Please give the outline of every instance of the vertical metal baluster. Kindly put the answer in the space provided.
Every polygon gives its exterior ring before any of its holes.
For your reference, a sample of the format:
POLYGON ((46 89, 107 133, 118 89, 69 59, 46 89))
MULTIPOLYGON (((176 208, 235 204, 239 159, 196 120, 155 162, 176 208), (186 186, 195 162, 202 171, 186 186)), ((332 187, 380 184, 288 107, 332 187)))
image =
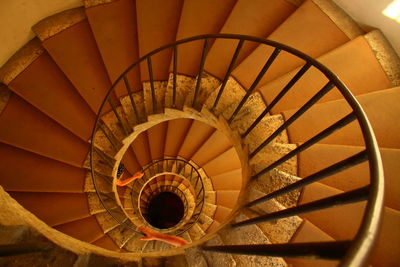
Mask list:
POLYGON ((253 92, 258 84, 264 76, 264 75, 272 64, 281 51, 281 49, 275 48, 275 49, 261 70, 251 86, 247 91, 245 95, 227 122, 231 123, 235 117, 239 112, 247 100, 253 92))
POLYGON ((242 138, 245 138, 257 125, 280 100, 293 86, 305 73, 311 66, 311 63, 307 62, 299 71, 289 82, 282 90, 273 100, 266 108, 246 131, 243 135, 242 133, 242 138))
POLYGON ((152 100, 152 112, 155 113, 156 113, 156 100, 154 84, 154 78, 152 66, 151 56, 147 57, 147 62, 149 74, 151 90, 152 100))
POLYGON ((292 157, 303 151, 314 144, 333 133, 334 132, 350 123, 356 119, 356 117, 355 113, 350 113, 350 114, 346 116, 329 127, 319 133, 284 156, 270 165, 265 168, 258 173, 252 176, 251 178, 254 179, 266 173, 274 168, 278 166, 292 157))
POLYGON ((129 135, 130 131, 127 129, 126 128, 126 127, 118 113, 117 109, 115 105, 109 96, 107 100, 111 107, 114 114, 122 128, 125 134, 125 135, 129 135))
POLYGON ((334 85, 330 80, 323 88, 308 101, 294 114, 283 124, 269 137, 252 152, 251 152, 249 156, 250 160, 252 158, 267 145, 275 138, 284 130, 288 127, 303 114, 334 87, 334 85))
POLYGON ((230 63, 230 64, 224 78, 219 90, 218 94, 213 105, 212 109, 215 109, 218 104, 226 85, 231 73, 232 72, 238 57, 242 47, 245 40, 243 39, 241 39, 238 44, 235 51, 230 63))
POLYGON ((123 77, 125 85, 126 88, 129 96, 134 113, 136 118, 138 122, 141 122, 141 120, 138 114, 136 106, 134 99, 132 95, 133 94, 131 88, 129 81, 126 76, 125 74, 123 77))
POLYGON ((192 104, 193 108, 194 107, 198 96, 201 83, 201 81, 204 69, 204 66, 206 58, 209 41, 209 40, 207 37, 204 41, 204 42, 201 59, 198 76, 197 79, 194 96, 192 104))
POLYGON ((173 87, 172 104, 173 108, 176 108, 176 102, 177 78, 177 70, 178 52, 178 48, 176 44, 173 49, 173 87))

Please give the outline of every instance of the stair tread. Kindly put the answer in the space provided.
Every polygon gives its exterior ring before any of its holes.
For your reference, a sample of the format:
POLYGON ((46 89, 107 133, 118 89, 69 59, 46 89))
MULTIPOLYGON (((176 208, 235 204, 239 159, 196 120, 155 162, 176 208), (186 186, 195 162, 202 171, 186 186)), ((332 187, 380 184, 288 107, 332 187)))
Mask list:
POLYGON ((89 23, 85 18, 86 16, 82 8, 64 11, 43 20, 36 24, 32 29, 42 40, 42 44, 52 57, 89 105, 94 112, 97 113, 106 93, 111 86, 110 82, 95 40, 91 31, 89 23), (69 24, 73 12, 77 13, 77 16, 81 16, 81 20, 73 25, 69 24), (42 32, 49 32, 53 34, 50 38, 46 39, 40 36, 42 32), (52 29, 53 25, 57 25, 56 27, 62 28, 64 30, 56 32, 52 29), (63 28, 58 25, 67 25, 63 28), (74 42, 74 46, 69 45, 74 42), (93 90, 86 90, 90 88, 93 90))
MULTIPOLYGON (((253 1, 250 6, 247 1, 239 0, 236 3, 224 24, 220 32, 223 33, 231 33, 242 34, 261 37, 266 37, 276 28, 295 10, 295 6, 286 1, 267 1, 263 0, 253 1), (259 22, 263 20, 263 24, 259 22), (246 24, 246 28, 242 26, 246 24)), ((227 40, 216 40, 208 55, 208 59, 206 63, 206 70, 209 71, 221 79, 224 77, 226 69, 229 64, 231 55, 234 53, 236 42, 227 40)), ((239 63, 256 48, 255 44, 248 43, 243 47, 237 63, 239 63)))
MULTIPOLYGON (((126 0, 115 1, 106 5, 99 5, 90 7, 86 7, 85 11, 95 39, 111 81, 115 81, 123 71, 139 58, 138 51, 136 16, 136 9, 134 1, 126 0)), ((141 87, 140 82, 140 77, 139 68, 136 68, 128 73, 127 77, 133 91, 137 91, 141 87)), ((123 88, 117 88, 116 94, 119 96, 124 94, 126 89, 121 86, 123 88)))
MULTIPOLYGON (((304 177, 312 174, 337 162, 355 154, 363 150, 364 147, 339 145, 317 144, 299 154, 299 176, 304 177)), ((400 151, 397 149, 392 149, 380 148, 385 176, 385 205, 395 209, 400 210, 399 202, 400 202, 398 190, 399 186, 398 185, 397 173, 399 173, 397 161, 400 151)), ((369 183, 369 168, 367 163, 363 163, 331 176, 319 182, 340 190, 347 191, 362 187, 369 183), (357 177, 357 179, 346 179, 349 177, 357 177)))
MULTIPOLYGON (((341 45, 351 39, 337 26, 312 0, 306 1, 294 12, 272 33, 266 38, 280 42, 302 51, 312 57, 317 57, 341 45), (318 40, 324 40, 323 44, 318 40)), ((245 88, 249 88, 255 77, 249 73, 257 74, 265 63, 267 58, 272 54, 273 48, 268 46, 259 46, 233 71, 232 75, 242 83, 245 88)), ((268 74, 262 80, 260 84, 261 85, 297 67, 303 63, 300 59, 286 53, 282 53, 273 66, 269 69, 268 74)), ((361 30, 358 34, 362 34, 361 30)))
MULTIPOLYGON (((371 48, 365 35, 356 38, 319 57, 318 60, 333 71, 346 85, 355 96, 391 87, 392 85, 377 58, 375 53, 371 48), (365 77, 370 77, 367 83, 365 77)), ((277 113, 281 111, 288 110, 299 107, 327 82, 327 78, 314 68, 308 71, 293 87, 282 101, 272 108, 272 113, 277 113), (293 99, 289 103, 288 99, 293 99), (299 92, 302 92, 300 96, 299 92)), ((271 81, 259 89, 267 103, 270 102, 294 75, 300 68, 295 69, 271 81)), ((342 98, 338 90, 334 89, 323 98, 319 103, 342 98)))
MULTIPOLYGON (((220 231, 218 235, 220 236, 222 240, 225 245, 232 245, 255 244, 267 244, 271 242, 268 239, 256 224, 244 227, 238 228, 227 228, 220 231)), ((242 255, 234 254, 232 255, 236 262, 240 266, 286 266, 286 264, 282 258, 276 257, 264 257, 248 255, 242 255)), ((242 213, 235 219, 241 221, 249 218, 242 213)))
MULTIPOLYGON (((400 133, 400 128, 398 124, 394 123, 400 111, 397 104, 400 99, 400 86, 395 88, 387 89, 357 96, 357 99, 365 112, 374 130, 377 141, 381 147, 392 148, 400 148, 400 143, 397 137, 400 133)), ((292 142, 304 142, 316 134, 348 114, 352 111, 345 100, 336 100, 315 105, 295 123, 288 128, 288 132, 291 137, 292 142), (305 125, 311 129, 305 133, 299 133, 301 128, 305 125), (318 114, 318 118, 314 117, 318 114), (323 116, 323 120, 320 119, 323 116)), ((342 129, 320 141, 320 143, 330 144, 349 145, 364 146, 363 137, 357 122, 353 122, 342 129)), ((283 112, 286 119, 290 117, 295 111, 292 110, 283 112)))

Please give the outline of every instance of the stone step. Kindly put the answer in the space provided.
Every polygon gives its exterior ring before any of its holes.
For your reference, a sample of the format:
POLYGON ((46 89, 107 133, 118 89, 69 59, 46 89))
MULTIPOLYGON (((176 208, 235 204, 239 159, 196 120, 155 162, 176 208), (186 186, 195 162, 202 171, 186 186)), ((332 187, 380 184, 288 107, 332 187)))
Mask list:
MULTIPOLYGON (((258 226, 254 225, 251 225, 238 228, 225 228, 221 230, 218 234, 225 245, 235 245, 258 244, 266 244, 271 243, 258 226)), ((287 266, 286 262, 282 258, 278 257, 262 257, 258 256, 246 255, 233 254, 232 256, 238 265, 239 266, 287 266)), ((235 218, 236 221, 242 221, 248 219, 248 217, 242 213, 235 218)))
POLYGON ((139 124, 147 121, 147 115, 146 110, 144 104, 144 98, 143 91, 139 91, 127 96, 121 97, 120 100, 127 121, 132 129, 137 125, 139 125, 139 124))
MULTIPOLYGON (((237 263, 232 254, 207 251, 203 250, 202 253, 209 267, 210 266, 237 266, 237 263)), ((206 246, 215 246, 224 245, 224 244, 220 236, 216 235, 214 238, 205 243, 206 246)), ((242 265, 245 266, 247 265, 242 265)))
MULTIPOLYGON (((357 99, 365 112, 374 131, 377 141, 381 147, 400 149, 400 142, 398 137, 400 133, 400 126, 395 122, 400 111, 398 104, 398 100, 400 100, 400 87, 396 87, 389 89, 381 90, 374 92, 357 96, 357 99)), ((293 124, 287 129, 293 143, 304 142, 325 129, 350 113, 352 110, 345 100, 336 100, 315 105, 309 110, 293 124), (304 127, 310 129, 304 133, 304 127)), ((328 144, 364 146, 364 139, 358 122, 354 121, 336 132, 320 141, 319 144, 328 144)), ((283 114, 286 119, 294 114, 295 110, 284 111, 283 114)))
POLYGON ((93 36, 90 26, 83 8, 74 8, 76 9, 67 10, 46 18, 42 20, 33 26, 32 30, 41 41, 44 47, 92 109, 94 113, 97 113, 106 94, 111 85, 108 75, 97 46, 95 38, 93 36), (69 45, 74 42, 74 46, 69 45))
MULTIPOLYGON (((294 144, 287 144, 273 143, 275 144, 269 145, 264 148, 252 158, 250 160, 252 170, 252 174, 254 175, 281 158, 293 150, 298 146, 294 144)), ((289 174, 296 175, 297 173, 297 156, 295 156, 280 165, 276 167, 276 168, 289 174)))
MULTIPOLYGON (((320 144, 316 144, 303 152, 299 154, 299 177, 305 177, 323 169, 360 152, 364 149, 364 147, 320 144)), ((400 150, 396 149, 391 149, 381 148, 380 153, 382 158, 385 177, 385 206, 398 210, 400 210, 400 196, 397 175, 400 171, 400 167, 397 163, 398 158, 400 158, 400 150)), ((321 183, 343 191, 348 191, 367 185, 369 182, 370 176, 368 163, 365 162, 319 181, 321 183), (348 177, 357 177, 357 179, 345 179, 348 177)))
MULTIPOLYGON (((85 12, 97 45, 111 82, 114 82, 122 72, 126 70, 131 64, 139 59, 138 43, 137 38, 136 11, 135 2, 127 0, 108 2, 109 1, 98 2, 95 4, 85 1, 85 12)), ((140 79, 140 69, 137 67, 127 73, 127 78, 130 84, 131 89, 134 93, 141 88, 140 79)), ((127 95, 126 87, 122 86, 123 80, 115 90, 117 97, 127 95)))
POLYGON ((1 184, 4 190, 8 191, 31 192, 49 192, 82 193, 82 185, 86 180, 87 173, 84 169, 71 166, 61 162, 54 160, 2 143, 0 143, 0 172, 2 173, 1 184))
POLYGON ((1 92, 9 95, 8 101, 6 105, 2 110, 0 121, 0 142, 32 152, 36 154, 68 164, 77 167, 82 167, 89 151, 89 147, 88 143, 79 138, 43 113, 15 94, 11 93, 8 89, 1 87, 1 92))
MULTIPOLYGON (((272 243, 284 243, 289 242, 302 222, 303 221, 300 217, 296 216, 280 219, 275 221, 258 223, 257 226, 259 227, 272 243)), ((266 202, 256 205, 244 210, 245 215, 250 218, 252 218, 282 210, 287 208, 278 201, 273 199, 266 202)), ((265 195, 264 193, 255 189, 251 189, 249 193, 249 201, 259 198, 265 195)))
MULTIPOLYGON (((365 94, 399 85, 400 59, 383 35, 378 31, 373 31, 365 35, 359 37, 319 57, 318 60, 336 74, 346 85, 355 96, 365 94), (366 83, 366 77, 370 77, 366 83)), ((278 113, 287 110, 298 108, 302 105, 312 96, 325 85, 327 81, 326 77, 315 68, 311 68, 293 87, 286 95, 276 106, 272 108, 272 113, 278 113)), ((260 91, 267 102, 271 102, 274 97, 279 93, 295 74, 300 69, 298 68, 271 81, 260 88, 260 91)), ((344 98, 337 89, 334 89, 318 102, 320 103, 344 98)))
MULTIPOLYGON (((261 191, 264 195, 269 194, 273 192, 286 186, 301 180, 302 179, 298 177, 279 170, 277 169, 273 169, 268 173, 250 182, 249 189, 252 190, 261 191)), ((296 206, 298 200, 300 195, 300 189, 297 189, 290 192, 277 197, 276 200, 286 207, 292 207, 296 206)), ((250 190, 249 197, 253 197, 253 196, 250 190)))
POLYGON ((85 141, 89 139, 91 135, 92 128, 94 124, 95 116, 84 100, 71 83, 62 71, 42 46, 40 41, 35 38, 24 46, 11 57, 0 69, 0 81, 11 90, 45 114, 85 141), (55 99, 62 99, 62 101, 55 101, 55 99), (64 111, 69 109, 69 113, 64 111), (51 75, 47 74, 51 71, 51 75))
POLYGON ((188 232, 190 236, 192 241, 194 241, 198 240, 204 236, 205 234, 201 227, 200 227, 198 223, 195 223, 188 231, 188 232))
POLYGON ((91 214, 88 206, 86 194, 82 193, 57 193, 35 192, 9 192, 10 196, 26 209, 34 214, 41 220, 50 226, 54 226, 63 224, 88 217, 91 214), (48 203, 45 205, 42 203, 48 203))
MULTIPOLYGON (((246 0, 238 0, 229 15, 219 33, 234 33, 260 37, 264 38, 269 35, 296 9, 296 5, 291 3, 295 1, 284 1, 286 0, 273 1, 261 0, 253 1, 250 6, 246 0)), ((223 79, 237 45, 237 41, 225 39, 219 39, 215 41, 208 54, 205 69, 221 79, 223 79)), ((239 63, 244 59, 256 48, 257 44, 249 42, 245 43, 236 62, 239 63)))
MULTIPOLYGON (((299 50, 314 58, 319 56, 333 49, 362 34, 363 32, 355 21, 330 0, 307 0, 295 11, 272 33, 264 38, 282 43, 299 50), (324 39, 324 42, 319 41, 324 39)), ((249 88, 273 51, 273 47, 260 45, 238 66, 234 70, 232 74, 245 88, 249 88)), ((282 52, 258 85, 261 85, 303 64, 303 60, 284 52, 282 52)))

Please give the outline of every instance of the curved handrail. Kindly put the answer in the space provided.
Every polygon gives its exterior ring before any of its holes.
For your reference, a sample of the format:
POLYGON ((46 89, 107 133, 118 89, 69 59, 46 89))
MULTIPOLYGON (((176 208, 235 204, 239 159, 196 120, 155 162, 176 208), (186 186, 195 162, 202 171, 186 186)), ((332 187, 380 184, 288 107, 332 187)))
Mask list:
MULTIPOLYGON (((342 261, 342 266, 349 266, 352 264, 356 266, 362 265, 373 244, 379 227, 383 203, 383 170, 378 147, 370 124, 365 114, 360 105, 353 95, 337 76, 326 67, 318 61, 300 51, 280 43, 274 41, 250 36, 234 34, 206 34, 183 39, 163 46, 143 56, 124 71, 113 84, 107 93, 100 107, 92 134, 92 144, 90 152, 91 158, 91 166, 94 166, 93 157, 95 151, 93 143, 95 139, 95 134, 97 130, 101 119, 100 116, 111 94, 117 85, 125 76, 130 70, 146 60, 150 63, 152 56, 164 50, 172 48, 176 49, 179 45, 194 41, 203 40, 207 43, 209 39, 229 39, 240 40, 240 42, 249 41, 270 46, 275 48, 276 56, 281 50, 289 53, 302 59, 308 64, 316 68, 328 78, 330 82, 330 87, 336 87, 353 110, 351 114, 356 118, 360 126, 365 143, 370 172, 370 184, 368 188, 368 201, 361 226, 355 238, 342 261)), ((96 175, 92 167, 92 176, 96 175)), ((203 48, 203 56, 205 51, 203 48)))

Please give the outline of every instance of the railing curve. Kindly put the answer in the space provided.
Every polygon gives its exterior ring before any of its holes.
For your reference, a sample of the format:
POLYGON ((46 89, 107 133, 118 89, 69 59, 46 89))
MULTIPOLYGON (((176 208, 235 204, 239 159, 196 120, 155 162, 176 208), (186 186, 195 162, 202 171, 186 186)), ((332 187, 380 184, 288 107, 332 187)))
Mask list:
MULTIPOLYGON (((365 143, 365 149, 361 161, 359 157, 344 160, 335 167, 347 168, 368 160, 370 173, 370 184, 366 187, 336 198, 345 204, 356 201, 367 200, 366 208, 361 226, 356 236, 340 254, 341 266, 361 266, 366 260, 376 238, 379 227, 383 204, 383 171, 378 146, 371 126, 361 106, 350 91, 334 73, 318 61, 298 50, 277 42, 256 37, 233 34, 206 34, 183 39, 161 47, 143 56, 124 71, 113 84, 107 93, 100 107, 92 134, 92 145, 90 150, 92 175, 96 175, 93 158, 96 152, 95 143, 95 133, 101 126, 101 116, 111 107, 118 118, 115 108, 112 103, 112 94, 120 83, 124 82, 134 110, 137 112, 132 97, 132 93, 127 76, 131 70, 146 62, 149 75, 153 106, 155 110, 155 91, 151 57, 170 48, 173 52, 173 101, 175 105, 176 95, 177 57, 179 45, 195 41, 203 40, 204 42, 196 85, 194 94, 193 105, 196 106, 196 98, 199 94, 200 85, 207 56, 207 50, 210 45, 210 40, 221 39, 237 40, 238 44, 221 85, 213 109, 217 106, 226 84, 242 47, 245 42, 253 42, 274 48, 274 50, 262 69, 228 121, 232 121, 242 108, 250 96, 256 89, 258 84, 278 56, 280 52, 284 51, 303 60, 305 64, 301 69, 282 90, 245 133, 246 136, 269 111, 292 87, 310 67, 316 68, 329 80, 325 86, 304 105, 276 131, 268 138, 254 151, 249 155, 252 157, 297 119, 320 99, 334 88, 338 90, 351 108, 352 112, 311 139, 284 157, 254 176, 253 179, 277 166, 353 121, 357 120, 365 143)), ((331 175, 337 172, 332 166, 314 175, 307 180, 311 182, 331 175)), ((218 249, 219 251, 233 253, 235 249, 226 247, 218 249)), ((312 208, 317 209, 327 207, 324 203, 316 203, 312 208)), ((298 214, 305 211, 307 207, 301 207, 291 213, 298 214)), ((296 184, 286 190, 302 187, 305 184, 296 184)), ((207 247, 203 249, 217 250, 217 248, 207 247)), ((235 253, 245 253, 239 251, 235 253)), ((93 177, 95 186, 96 182, 93 177)))

